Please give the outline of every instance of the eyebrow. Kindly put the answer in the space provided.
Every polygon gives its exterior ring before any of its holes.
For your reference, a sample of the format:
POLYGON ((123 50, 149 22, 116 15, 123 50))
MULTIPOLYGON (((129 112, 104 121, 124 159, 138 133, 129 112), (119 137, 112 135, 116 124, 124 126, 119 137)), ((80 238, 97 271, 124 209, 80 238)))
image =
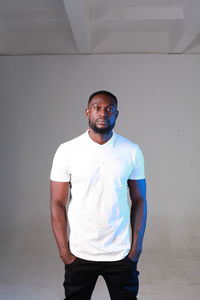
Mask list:
MULTIPOLYGON (((94 102, 93 106, 103 106, 101 104, 95 103, 94 102)), ((105 107, 107 107, 116 106, 113 104, 108 104, 110 105, 105 105, 105 107)))

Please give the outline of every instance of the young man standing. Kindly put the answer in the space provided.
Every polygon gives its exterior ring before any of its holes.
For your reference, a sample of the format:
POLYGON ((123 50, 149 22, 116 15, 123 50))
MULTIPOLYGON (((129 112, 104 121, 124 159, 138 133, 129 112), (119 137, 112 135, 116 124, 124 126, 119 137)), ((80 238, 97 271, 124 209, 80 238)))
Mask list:
POLYGON ((65 265, 65 279, 64 283, 65 293, 65 299, 74 300, 90 300, 98 277, 101 274, 105 280, 110 296, 112 300, 132 300, 137 299, 138 287, 138 278, 137 263, 142 250, 142 244, 145 230, 147 210, 146 197, 146 185, 144 171, 144 160, 141 150, 138 145, 117 134, 113 130, 118 114, 116 97, 112 93, 105 91, 99 91, 92 94, 89 99, 86 114, 88 120, 89 128, 84 134, 70 141, 60 145, 54 157, 51 173, 51 218, 53 231, 59 250, 61 258, 65 265), (131 209, 129 207, 127 194, 128 190, 131 198, 131 209), (69 221, 69 237, 67 233, 67 225, 69 221), (69 201, 67 213, 66 208, 67 201, 69 201))

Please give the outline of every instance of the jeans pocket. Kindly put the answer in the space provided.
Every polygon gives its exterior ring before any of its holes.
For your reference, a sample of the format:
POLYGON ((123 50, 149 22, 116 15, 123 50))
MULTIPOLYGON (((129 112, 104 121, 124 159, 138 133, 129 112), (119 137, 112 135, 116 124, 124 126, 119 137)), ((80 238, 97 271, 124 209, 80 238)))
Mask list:
POLYGON ((134 261, 130 259, 128 255, 123 259, 125 260, 132 264, 133 265, 137 266, 137 261, 134 261))
POLYGON ((76 262, 77 264, 77 262, 79 258, 77 256, 74 261, 68 264, 65 264, 65 267, 68 267, 74 265, 76 262))

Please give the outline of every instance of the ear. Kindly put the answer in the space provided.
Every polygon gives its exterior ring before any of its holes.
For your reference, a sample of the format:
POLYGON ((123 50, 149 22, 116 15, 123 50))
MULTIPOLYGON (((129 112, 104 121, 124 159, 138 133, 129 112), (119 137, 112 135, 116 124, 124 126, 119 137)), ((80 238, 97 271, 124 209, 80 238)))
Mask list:
POLYGON ((87 108, 86 107, 85 112, 86 118, 89 119, 89 109, 87 108))
POLYGON ((118 117, 119 113, 118 109, 116 112, 116 119, 118 117))

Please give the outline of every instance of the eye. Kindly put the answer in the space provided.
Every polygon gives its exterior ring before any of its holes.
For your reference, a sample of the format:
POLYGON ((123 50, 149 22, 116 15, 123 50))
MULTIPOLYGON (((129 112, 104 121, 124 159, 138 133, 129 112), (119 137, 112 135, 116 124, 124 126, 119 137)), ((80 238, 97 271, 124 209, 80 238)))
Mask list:
POLYGON ((100 111, 100 107, 98 106, 97 105, 94 109, 97 111, 100 111))
POLYGON ((108 111, 106 112, 112 112, 113 108, 112 110, 112 107, 108 107, 106 110, 108 111))

